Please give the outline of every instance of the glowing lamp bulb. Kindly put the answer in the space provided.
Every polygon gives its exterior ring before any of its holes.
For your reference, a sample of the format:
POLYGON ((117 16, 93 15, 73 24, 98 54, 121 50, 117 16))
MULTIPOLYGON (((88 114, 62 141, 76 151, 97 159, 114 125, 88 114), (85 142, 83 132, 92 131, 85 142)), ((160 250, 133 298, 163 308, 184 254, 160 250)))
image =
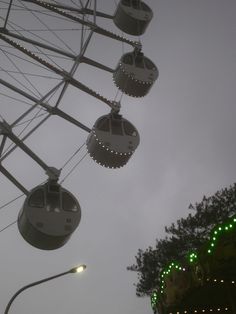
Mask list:
POLYGON ((74 273, 80 273, 86 269, 86 265, 82 265, 75 267, 70 270, 69 272, 74 273))
POLYGON ((86 269, 86 265, 82 265, 76 268, 76 273, 80 273, 84 271, 86 269))

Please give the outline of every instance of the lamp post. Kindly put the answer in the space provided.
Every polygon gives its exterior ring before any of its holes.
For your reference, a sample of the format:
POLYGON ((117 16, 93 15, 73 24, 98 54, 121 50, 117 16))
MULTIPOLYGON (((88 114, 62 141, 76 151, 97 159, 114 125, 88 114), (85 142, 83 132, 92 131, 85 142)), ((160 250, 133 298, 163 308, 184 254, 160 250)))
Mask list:
POLYGON ((40 284, 54 279, 65 275, 67 274, 74 273, 79 273, 86 269, 86 265, 81 265, 77 267, 75 267, 65 272, 49 277, 46 278, 29 284, 23 287, 16 292, 12 297, 6 307, 4 314, 8 314, 9 312, 10 307, 13 302, 18 295, 25 290, 32 287, 40 284))

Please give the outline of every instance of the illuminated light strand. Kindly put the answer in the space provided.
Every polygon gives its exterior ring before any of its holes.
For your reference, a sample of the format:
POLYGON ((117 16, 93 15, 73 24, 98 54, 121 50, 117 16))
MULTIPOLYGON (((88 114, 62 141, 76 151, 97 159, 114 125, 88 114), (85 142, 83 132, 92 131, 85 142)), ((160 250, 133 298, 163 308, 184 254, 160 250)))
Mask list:
MULTIPOLYGON (((215 247, 216 242, 218 236, 223 234, 229 231, 231 231, 236 224, 236 216, 233 216, 230 221, 230 222, 226 224, 224 223, 219 225, 213 229, 212 236, 210 239, 209 243, 209 247, 210 247, 207 251, 209 254, 212 253, 212 248, 215 247)), ((169 275, 172 268, 175 264, 173 261, 167 268, 162 271, 161 276, 161 282, 160 293, 163 294, 164 292, 165 285, 164 284, 164 280, 167 275, 169 275)), ((197 253, 193 252, 188 254, 188 261, 191 263, 195 262, 198 258, 197 253)), ((223 279, 212 279, 213 282, 215 283, 220 282, 218 283, 223 283, 226 281, 223 279)), ((228 283, 235 284, 236 280, 232 280, 228 283)), ((181 270, 181 268, 176 262, 176 265, 178 265, 177 269, 181 270)), ((208 277, 207 281, 210 281, 211 279, 209 279, 208 277)), ((225 311, 229 310, 225 307, 225 311)), ((210 309, 210 313, 214 310, 210 309)), ((182 268, 183 271, 185 271, 185 268, 182 268)), ((156 300, 156 307, 158 302, 156 300)), ((184 312, 182 313, 186 313, 188 312, 184 312)), ((218 308, 217 311, 219 311, 218 308)), ((181 312, 176 312, 179 313, 181 312)))
POLYGON ((197 253, 193 252, 194 253, 190 253, 189 256, 189 262, 192 263, 196 261, 197 261, 198 258, 197 253))
POLYGON ((93 130, 92 129, 92 134, 90 135, 94 136, 95 140, 98 141, 98 144, 107 151, 108 151, 112 154, 114 154, 122 156, 124 155, 125 156, 129 155, 131 156, 134 152, 134 150, 132 150, 129 152, 118 152, 113 149, 115 148, 111 149, 107 146, 106 145, 105 143, 99 140, 95 132, 97 131, 93 130))
POLYGON ((235 280, 231 280, 219 279, 213 278, 215 279, 208 278, 207 277, 206 282, 220 283, 224 283, 235 284, 235 280))
POLYGON ((196 309, 194 310, 190 309, 181 311, 171 312, 167 313, 170 314, 180 314, 184 313, 182 314, 193 313, 202 313, 209 312, 209 311, 214 313, 222 311, 227 311, 230 309, 227 307, 223 307, 225 308, 214 308, 196 309))
POLYGON ((163 270, 161 274, 161 286, 160 293, 163 294, 165 285, 164 284, 165 277, 170 274, 170 273, 173 269, 181 271, 185 271, 186 270, 185 268, 180 266, 178 263, 174 262, 173 262, 169 264, 166 269, 163 270))
POLYGON ((208 248, 207 252, 208 254, 212 254, 214 249, 216 245, 216 243, 219 237, 223 234, 232 230, 233 230, 236 224, 236 217, 234 216, 229 223, 225 224, 226 223, 221 224, 215 228, 213 230, 212 235, 210 239, 208 248))
POLYGON ((158 299, 158 294, 157 290, 154 290, 151 295, 151 306, 153 310, 156 308, 158 299))

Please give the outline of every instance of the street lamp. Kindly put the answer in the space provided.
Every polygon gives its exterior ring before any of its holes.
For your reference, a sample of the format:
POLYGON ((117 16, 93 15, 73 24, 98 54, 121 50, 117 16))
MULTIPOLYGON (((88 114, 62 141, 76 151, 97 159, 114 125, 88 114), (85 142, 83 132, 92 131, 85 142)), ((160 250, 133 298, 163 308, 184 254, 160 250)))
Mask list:
POLYGON ((82 265, 75 267, 67 271, 50 277, 34 282, 23 287, 14 294, 7 305, 5 310, 4 314, 8 314, 10 307, 14 300, 20 293, 29 288, 40 284, 54 279, 65 275, 71 273, 79 273, 86 269, 86 265, 82 265))

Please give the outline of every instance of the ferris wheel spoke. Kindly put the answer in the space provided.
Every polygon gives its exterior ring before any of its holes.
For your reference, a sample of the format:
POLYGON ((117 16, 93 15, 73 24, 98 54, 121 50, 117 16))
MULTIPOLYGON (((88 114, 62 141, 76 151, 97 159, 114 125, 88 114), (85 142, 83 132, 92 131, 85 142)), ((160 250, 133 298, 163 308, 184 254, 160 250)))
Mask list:
POLYGON ((13 75, 9 72, 5 70, 2 68, 1 67, 1 71, 2 71, 8 74, 9 78, 10 77, 22 87, 29 91, 36 96, 37 96, 39 95, 34 92, 24 84, 21 82, 22 81, 18 79, 13 75))
POLYGON ((74 16, 58 9, 52 4, 37 0, 21 0, 24 2, 28 2, 33 3, 40 6, 59 14, 69 19, 89 27, 90 29, 99 34, 119 41, 124 42, 136 48, 141 49, 141 43, 136 41, 133 41, 106 30, 106 29, 100 27, 94 23, 90 22, 74 16))
MULTIPOLYGON (((49 178, 49 180, 57 181, 59 178, 60 174, 60 170, 57 169, 53 167, 50 167, 36 154, 26 145, 13 133, 9 124, 5 121, 4 122, 0 122, 0 132, 5 135, 20 148, 29 156, 40 166, 44 169, 49 178)), ((3 171, 9 179, 11 176, 9 173, 9 178, 6 170, 4 167, 3 171)), ((12 177, 13 181, 14 180, 16 178, 12 177)), ((15 182, 15 185, 17 185, 17 182, 15 182)), ((1 168, 0 169, 2 172, 1 168)))
MULTIPOLYGON (((94 14, 94 10, 83 7, 81 8, 77 8, 66 5, 55 4, 51 4, 53 7, 74 12, 81 14, 95 15, 94 14)), ((96 9, 96 15, 100 17, 111 19, 113 19, 113 15, 107 14, 103 12, 97 11, 96 9)))
MULTIPOLYGON (((47 98, 49 94, 45 96, 40 100, 39 100, 33 96, 26 93, 26 92, 19 89, 13 85, 4 81, 5 80, 0 79, 0 84, 1 84, 18 93, 30 100, 36 103, 35 104, 35 105, 27 111, 27 114, 32 111, 35 107, 39 105, 46 109, 49 113, 51 116, 51 114, 56 115, 79 127, 87 132, 91 132, 91 129, 86 126, 72 117, 56 107, 53 107, 43 102, 45 101, 43 100, 47 98)), ((11 126, 11 127, 18 123, 21 120, 26 116, 26 113, 25 113, 15 121, 11 126)), ((62 82, 56 87, 57 89, 62 82)), ((55 89, 56 88, 52 89, 55 90, 55 89)), ((52 91, 49 92, 52 93, 52 91)))
MULTIPOLYGON (((40 49, 40 44, 42 45, 43 43, 49 47, 51 47, 51 42, 47 40, 43 37, 36 34, 31 31, 28 31, 29 34, 32 35, 38 39, 36 40, 33 40, 32 38, 31 42, 26 38, 24 41, 28 43, 31 43, 37 50, 36 54, 41 54, 45 56, 49 61, 58 67, 62 68, 59 64, 54 61, 50 56, 40 49), (40 41, 38 41, 39 38, 40 41)), ((26 30, 24 30, 21 26, 21 31, 16 31, 16 28, 12 25, 15 25, 16 27, 20 27, 16 24, 11 22, 10 24, 15 33, 11 33, 15 35, 16 32, 20 35, 18 36, 22 36, 21 32, 26 30)), ((58 46, 54 44, 54 49, 58 48, 58 51, 65 51, 58 46)), ((23 37, 23 38, 20 37, 19 39, 23 40, 24 36, 23 37)), ((41 48, 46 49, 47 49, 46 46, 41 48)), ((9 34, 6 31, 5 35, 9 34)))
POLYGON ((1 68, 0 71, 2 72, 9 73, 20 74, 29 76, 33 76, 49 79, 57 80, 60 78, 49 76, 44 75, 40 75, 29 73, 24 72, 20 71, 15 71, 7 70, 3 68, 1 68))
POLYGON ((57 115, 71 123, 79 127, 89 133, 91 132, 91 129, 86 126, 69 115, 64 112, 58 108, 53 107, 52 109, 51 107, 52 114, 53 114, 57 115))
POLYGON ((73 59, 77 58, 76 57, 75 55, 71 53, 54 47, 43 43, 38 41, 36 41, 21 35, 18 35, 12 32, 5 29, 0 29, 0 33, 2 33, 6 35, 20 40, 34 45, 45 49, 59 54, 67 57, 73 59))
MULTIPOLYGON (((37 49, 38 49, 40 53, 39 47, 49 50, 53 51, 59 54, 68 54, 67 58, 73 58, 75 54, 71 52, 66 51, 60 46, 54 42, 52 47, 52 42, 46 39, 45 36, 41 36, 37 34, 36 33, 36 32, 31 30, 27 30, 19 25, 11 21, 8 24, 10 28, 6 29, 4 29, 0 28, 0 32, 1 31, 6 35, 17 38, 21 40, 31 44, 37 49), (22 33, 27 33, 28 37, 23 36, 22 33)), ((47 33, 51 33, 53 32, 47 29, 43 29, 43 30, 49 32, 47 33)))
POLYGON ((6 177, 17 187, 26 195, 30 194, 29 193, 29 191, 12 175, 11 174, 7 169, 0 164, 0 172, 6 177))
MULTIPOLYGON (((43 101, 49 96, 57 89, 61 86, 62 82, 61 82, 51 90, 45 96, 40 99, 38 99, 35 97, 20 89, 15 86, 4 80, 0 79, 0 84, 1 84, 11 90, 19 94, 35 103, 29 110, 32 111, 34 108, 34 106, 41 105, 46 109, 50 106, 45 103, 44 105, 43 101)), ((19 122, 21 118, 18 118, 13 124, 14 126, 14 124, 19 122)))
MULTIPOLYGON (((48 114, 44 112, 45 113, 41 114, 39 113, 43 110, 42 109, 41 107, 36 114, 30 119, 27 121, 25 121, 16 125, 15 126, 15 127, 26 124, 26 125, 17 136, 19 138, 23 133, 30 125, 31 123, 40 117, 47 115, 47 117, 45 119, 41 120, 40 125, 47 120, 48 116, 48 114)), ((4 159, 8 153, 9 152, 10 154, 13 150, 11 148, 16 146, 17 148, 17 145, 14 146, 14 143, 11 143, 4 152, 4 159)), ((32 129, 28 134, 31 133, 32 129)), ((24 140, 26 139, 22 139, 20 140, 24 140)))
MULTIPOLYGON (((15 127, 18 127, 23 125, 27 123, 27 128, 28 126, 28 124, 35 120, 40 118, 48 114, 46 113, 48 112, 46 112, 39 114, 39 111, 35 117, 28 120, 26 120, 22 122, 15 125, 15 127)), ((24 127, 24 129, 21 133, 26 129, 24 127)))
MULTIPOLYGON (((11 49, 15 50, 15 47, 10 47, 6 46, 8 49, 8 50, 0 48, 1 51, 8 52, 6 53, 10 56, 12 56, 16 59, 19 59, 20 60, 28 63, 32 65, 37 66, 38 69, 43 69, 51 72, 50 70, 44 67, 37 62, 32 62, 32 60, 25 58, 20 57, 19 55, 11 52, 10 53, 9 48, 13 48, 11 49)), ((0 69, 5 72, 11 73, 11 71, 3 70, 3 68, 0 69)), ((38 53, 34 51, 30 51, 35 54, 36 53, 38 53)), ((0 45, 0 47, 2 47, 5 45, 0 45)), ((55 77, 55 79, 59 79, 57 78, 55 77)), ((39 73, 38 76, 40 76, 39 73)), ((45 55, 44 53, 43 55, 45 55)), ((42 75, 41 77, 43 77, 42 75)))
MULTIPOLYGON (((14 127, 16 125, 23 119, 38 106, 51 95, 57 90, 59 89, 62 84, 62 82, 59 83, 59 84, 52 89, 45 95, 39 100, 38 101, 35 99, 31 97, 30 98, 28 97, 27 98, 34 101, 36 103, 24 113, 10 125, 12 126, 10 127, 14 127)), ((24 96, 28 96, 29 95, 24 94, 24 96)), ((13 89, 16 91, 18 90, 13 89)), ((45 107, 44 109, 46 109, 45 107)))
POLYGON ((54 31, 49 27, 48 26, 36 13, 32 12, 31 13, 37 21, 39 21, 40 24, 44 27, 57 38, 60 42, 61 43, 70 51, 74 54, 74 52, 70 46, 54 31))
POLYGON ((1 157, 5 144, 7 139, 6 135, 4 135, 2 141, 1 140, 0 153, 0 157, 1 157))
POLYGON ((120 105, 116 102, 110 100, 93 90, 82 83, 73 78, 71 74, 65 71, 63 71, 54 66, 48 62, 39 57, 34 54, 29 50, 10 39, 4 35, 0 34, 0 38, 16 48, 30 57, 37 61, 57 74, 64 78, 65 81, 69 82, 72 86, 76 87, 81 90, 94 97, 105 103, 115 111, 119 111, 120 107, 120 105))
POLYGON ((8 8, 7 14, 5 20, 5 22, 3 28, 7 28, 6 27, 8 20, 10 12, 12 6, 13 0, 10 0, 10 2, 8 8))
MULTIPOLYGON (((85 42, 84 41, 84 30, 82 30, 81 40, 80 53, 76 58, 69 74, 72 78, 77 69, 79 65, 81 59, 85 53, 88 47, 88 46, 93 34, 93 33, 91 30, 85 42)), ((62 98, 66 91, 69 85, 69 82, 65 80, 63 88, 60 94, 56 103, 55 107, 58 107, 62 98)))
POLYGON ((5 93, 0 93, 0 95, 1 95, 9 99, 10 99, 14 100, 23 104, 27 104, 26 105, 31 107, 33 105, 31 103, 23 100, 22 99, 11 96, 5 93))
POLYGON ((94 66, 105 71, 112 73, 114 72, 114 69, 111 68, 100 63, 96 61, 91 59, 84 56, 81 59, 81 63, 85 63, 90 65, 93 66, 94 66))
MULTIPOLYGON (((21 139, 22 142, 30 136, 35 131, 45 122, 46 122, 51 115, 52 114, 49 114, 41 121, 22 138, 21 139)), ((11 148, 11 147, 13 145, 9 146, 4 154, 0 159, 0 163, 10 155, 10 154, 19 146, 15 145, 11 148)))
MULTIPOLYGON (((37 94, 41 96, 41 94, 37 87, 33 85, 31 81, 28 77, 28 76, 23 73, 20 68, 15 61, 12 60, 12 59, 6 52, 2 51, 5 56, 9 61, 22 77, 29 86, 30 87, 36 92, 32 92, 37 95, 37 94)), ((18 83, 23 86, 27 89, 28 89, 22 82, 18 80, 18 83)), ((9 75, 11 75, 10 72, 6 71, 3 72, 5 72, 9 75)), ((16 80, 15 76, 14 79, 16 80)), ((29 89, 30 91, 30 88, 29 89)))

